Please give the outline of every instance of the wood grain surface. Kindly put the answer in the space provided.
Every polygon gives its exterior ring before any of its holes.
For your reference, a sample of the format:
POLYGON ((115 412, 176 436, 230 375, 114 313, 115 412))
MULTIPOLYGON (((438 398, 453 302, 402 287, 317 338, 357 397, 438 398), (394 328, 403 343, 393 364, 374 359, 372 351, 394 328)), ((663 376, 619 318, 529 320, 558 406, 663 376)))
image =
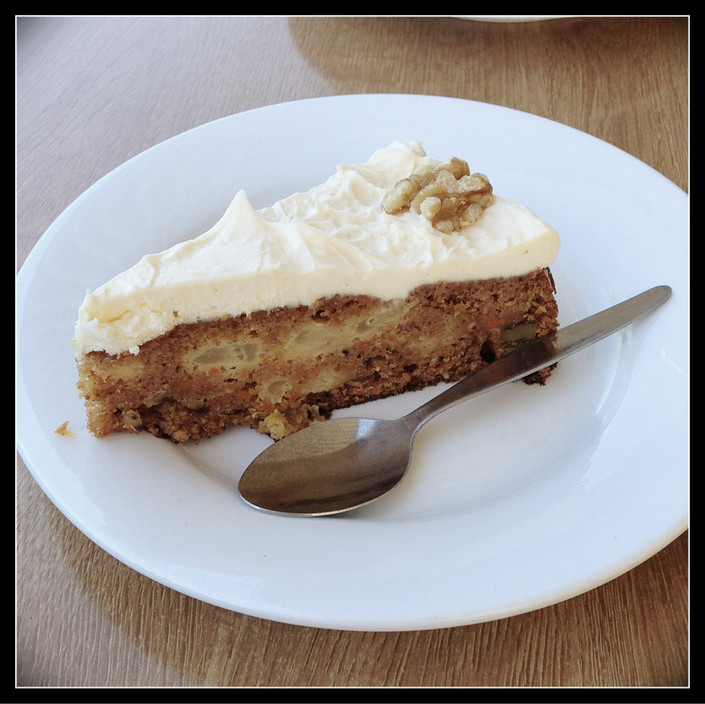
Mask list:
MULTIPOLYGON (((44 231, 69 204, 100 177, 139 152, 189 128, 243 110, 300 98, 357 93, 410 93, 452 96, 498 104, 544 116, 599 137, 650 165, 686 191, 688 187, 689 17, 572 17, 539 22, 483 22, 451 17, 288 17, 34 16, 17 18, 17 269, 44 231)), ((183 595, 132 571, 91 542, 50 503, 18 457, 16 511, 16 687, 96 687, 689 687, 688 539, 686 533, 645 562, 607 584, 569 600, 534 612, 478 625, 417 632, 348 632, 287 625, 230 612, 183 595)))

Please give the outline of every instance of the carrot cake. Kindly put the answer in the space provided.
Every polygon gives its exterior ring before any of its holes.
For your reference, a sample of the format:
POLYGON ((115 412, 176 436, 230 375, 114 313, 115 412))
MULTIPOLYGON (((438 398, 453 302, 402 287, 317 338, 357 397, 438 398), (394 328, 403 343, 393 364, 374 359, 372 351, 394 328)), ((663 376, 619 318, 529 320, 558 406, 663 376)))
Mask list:
MULTIPOLYGON (((456 379, 474 372, 522 342, 551 333, 558 327, 555 288, 550 269, 560 247, 559 234, 528 208, 495 195, 489 180, 456 157, 442 163, 427 156, 419 142, 395 142, 363 163, 341 166, 323 184, 256 211, 243 191, 238 192, 222 218, 203 235, 148 256, 85 297, 80 309, 73 340, 79 377, 78 388, 86 406, 88 429, 98 438, 120 431, 146 432, 178 442, 199 441, 234 425, 248 426, 277 440, 329 415, 336 409, 456 379)), ((529 379, 544 383, 545 372, 529 379)))

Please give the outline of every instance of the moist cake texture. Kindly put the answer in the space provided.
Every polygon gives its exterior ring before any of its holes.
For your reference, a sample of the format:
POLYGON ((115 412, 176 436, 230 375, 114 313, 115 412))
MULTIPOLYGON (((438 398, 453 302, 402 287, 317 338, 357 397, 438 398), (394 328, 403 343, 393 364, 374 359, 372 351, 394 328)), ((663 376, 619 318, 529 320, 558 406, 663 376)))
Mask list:
MULTIPOLYGON (((89 430, 99 438, 119 431, 146 432, 178 442, 195 441, 218 434, 231 425, 247 426, 278 439, 327 416, 336 409, 459 378, 474 371, 521 343, 557 329, 555 289, 549 267, 561 245, 556 232, 527 208, 494 195, 486 176, 470 173, 466 163, 454 158, 443 164, 426 156, 419 142, 380 149, 365 163, 339 167, 324 184, 281 200, 269 208, 255 210, 241 190, 219 222, 201 236, 145 258, 84 298, 73 339, 89 430)), ((546 372, 530 379, 543 382, 546 372)))

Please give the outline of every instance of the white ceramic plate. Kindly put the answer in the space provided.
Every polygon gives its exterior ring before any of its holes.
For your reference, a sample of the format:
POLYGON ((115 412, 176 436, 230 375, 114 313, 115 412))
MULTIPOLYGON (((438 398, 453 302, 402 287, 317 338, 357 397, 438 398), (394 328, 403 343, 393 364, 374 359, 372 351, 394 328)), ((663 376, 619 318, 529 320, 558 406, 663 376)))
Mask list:
POLYGON ((477 21, 496 22, 525 22, 542 21, 554 19, 560 19, 574 17, 570 15, 566 16, 558 15, 550 15, 546 16, 540 15, 481 15, 479 16, 456 16, 462 19, 477 21))
MULTIPOLYGON (((566 126, 511 109, 456 99, 402 95, 356 95, 297 101, 238 114, 198 127, 144 152, 103 178, 71 205, 45 233, 24 264, 18 279, 18 438, 21 455, 45 493, 76 526, 110 554, 148 577, 200 600, 259 617, 302 625, 357 630, 402 630, 446 627, 497 619, 559 602, 614 578, 654 554, 686 529, 688 483, 687 196, 661 175, 617 148, 566 126), (198 446, 179 446, 147 436, 120 435, 98 441, 89 435, 77 391, 71 341, 76 312, 84 294, 147 254, 203 232, 218 218, 237 189, 246 188, 257 208, 324 180, 339 163, 362 161, 395 139, 420 139, 430 155, 443 159, 456 154, 490 176, 497 193, 531 206, 561 232, 563 247, 553 268, 564 325, 655 285, 669 284, 675 293, 665 306, 630 328, 561 363, 546 387, 514 384, 446 412, 420 431, 409 477, 389 496, 358 512, 329 518, 291 518, 261 513, 245 505, 236 493, 237 480, 249 461, 271 441, 247 429, 233 429, 198 446), (53 431, 66 420, 76 437, 61 437, 53 431)), ((437 388, 367 405, 345 413, 396 418, 438 392, 437 388)))

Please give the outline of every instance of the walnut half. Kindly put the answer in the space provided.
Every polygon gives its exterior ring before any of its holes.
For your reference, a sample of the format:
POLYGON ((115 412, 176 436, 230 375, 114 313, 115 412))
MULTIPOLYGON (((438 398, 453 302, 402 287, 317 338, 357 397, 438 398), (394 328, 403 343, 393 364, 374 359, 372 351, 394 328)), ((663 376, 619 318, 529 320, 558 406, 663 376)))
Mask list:
POLYGON ((382 201, 382 209, 389 214, 394 214, 410 209, 428 219, 439 232, 448 233, 459 230, 477 221, 486 207, 493 203, 492 187, 486 176, 480 173, 471 173, 466 162, 454 157, 446 163, 434 168, 423 169, 400 181, 386 193, 382 201))

